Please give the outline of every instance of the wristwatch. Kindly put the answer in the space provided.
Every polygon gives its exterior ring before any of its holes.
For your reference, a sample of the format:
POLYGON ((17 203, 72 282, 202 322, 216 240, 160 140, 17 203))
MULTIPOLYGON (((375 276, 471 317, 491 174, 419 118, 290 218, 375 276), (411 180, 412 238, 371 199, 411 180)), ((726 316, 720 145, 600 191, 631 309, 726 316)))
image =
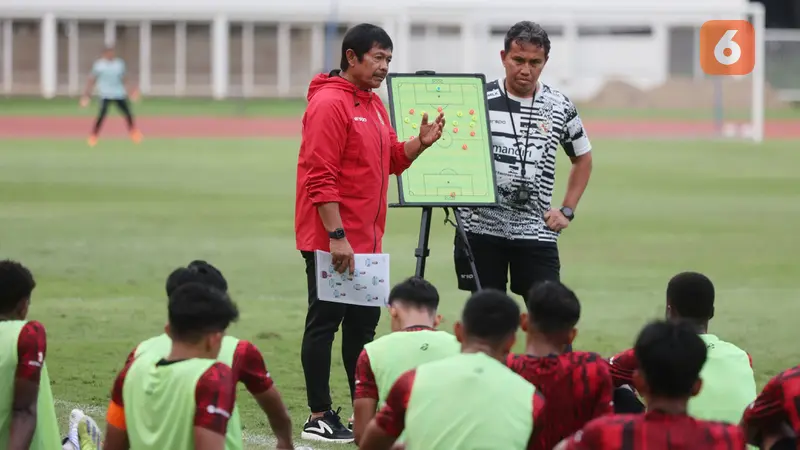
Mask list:
POLYGON ((345 233, 344 229, 340 228, 338 228, 333 231, 328 233, 330 239, 342 239, 345 237, 345 233))
POLYGON ((572 221, 574 217, 574 211, 570 208, 565 206, 561 206, 560 210, 565 217, 569 220, 572 221))

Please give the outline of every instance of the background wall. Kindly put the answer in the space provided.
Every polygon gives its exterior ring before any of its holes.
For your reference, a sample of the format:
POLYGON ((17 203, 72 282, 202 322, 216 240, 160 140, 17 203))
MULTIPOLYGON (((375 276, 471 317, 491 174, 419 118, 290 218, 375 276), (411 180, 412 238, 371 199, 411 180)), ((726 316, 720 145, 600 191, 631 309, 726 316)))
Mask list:
MULTIPOLYGON (((751 107, 753 78, 710 80, 699 69, 697 36, 700 25, 708 19, 750 18, 747 0, 639 0, 635 1, 565 0, 557 4, 536 0, 523 2, 474 0, 439 0, 434 6, 422 1, 305 0, 298 2, 267 0, 193 0, 114 2, 95 0, 6 0, 0 4, 0 17, 4 17, 0 34, 2 92, 8 94, 76 95, 81 91, 91 64, 106 43, 114 43, 146 95, 236 97, 303 97, 310 77, 337 64, 341 38, 349 26, 365 20, 383 25, 396 42, 392 71, 435 70, 441 72, 481 72, 491 79, 502 75, 499 54, 507 28, 516 21, 527 17, 543 24, 551 36, 553 50, 544 77, 545 81, 569 92, 576 101, 589 102, 604 98, 631 103, 646 101, 650 92, 677 83, 681 88, 668 89, 663 100, 675 100, 677 89, 709 109, 723 101, 745 108, 751 107)), ((766 30, 765 39, 766 100, 768 104, 800 99, 800 40, 798 30, 766 30)))

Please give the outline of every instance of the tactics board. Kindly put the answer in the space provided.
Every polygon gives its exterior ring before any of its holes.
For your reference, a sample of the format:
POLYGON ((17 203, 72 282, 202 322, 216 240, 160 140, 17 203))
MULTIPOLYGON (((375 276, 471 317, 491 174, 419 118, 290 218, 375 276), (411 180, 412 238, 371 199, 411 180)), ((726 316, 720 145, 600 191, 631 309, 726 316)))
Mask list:
POLYGON ((488 106, 485 95, 485 78, 483 74, 405 74, 389 73, 387 83, 392 124, 400 141, 417 138, 423 114, 427 112, 429 120, 433 122, 440 112, 444 112, 446 126, 440 139, 423 153, 398 179, 399 201, 401 206, 489 206, 497 203, 497 192, 489 126, 488 106))

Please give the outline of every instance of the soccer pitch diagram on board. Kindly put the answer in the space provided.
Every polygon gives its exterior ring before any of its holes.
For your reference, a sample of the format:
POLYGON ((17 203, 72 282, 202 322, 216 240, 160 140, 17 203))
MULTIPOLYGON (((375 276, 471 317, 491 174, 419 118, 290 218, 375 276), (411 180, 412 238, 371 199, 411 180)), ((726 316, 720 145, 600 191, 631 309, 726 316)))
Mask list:
POLYGON ((444 113, 446 124, 440 139, 423 153, 398 179, 400 206, 463 206, 492 205, 497 203, 494 166, 488 122, 488 110, 485 95, 485 77, 481 74, 427 74, 389 74, 387 83, 392 123, 400 141, 417 138, 423 114, 427 113, 429 122, 433 122, 440 112, 444 113))

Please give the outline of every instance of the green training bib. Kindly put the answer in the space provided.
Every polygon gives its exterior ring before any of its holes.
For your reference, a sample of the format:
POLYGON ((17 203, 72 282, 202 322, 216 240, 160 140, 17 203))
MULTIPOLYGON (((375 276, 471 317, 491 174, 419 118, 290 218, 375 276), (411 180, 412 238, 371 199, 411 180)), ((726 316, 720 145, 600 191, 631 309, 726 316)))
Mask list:
POLYGON ((452 334, 442 331, 428 330, 393 332, 369 343, 364 346, 368 356, 378 389, 379 397, 379 405, 383 404, 389 391, 396 380, 405 372, 421 364, 460 354, 460 344, 452 334))
POLYGON ((420 365, 417 370, 405 418, 405 440, 410 448, 424 448, 428 450, 482 450, 489 449, 522 450, 526 449, 533 430, 533 406, 534 386, 493 358, 483 353, 462 354, 420 365))
MULTIPOLYGON (((145 353, 156 357, 155 361, 168 356, 171 351, 172 341, 166 334, 163 334, 144 341, 137 346, 135 353, 136 358, 145 353)), ((238 405, 235 405, 227 426, 226 439, 226 450, 243 450, 244 447, 240 415, 238 409, 238 405)), ((230 367, 233 367, 233 360, 235 352, 240 340, 231 336, 224 336, 217 360, 224 363, 230 367)))
MULTIPOLYGON (((18 344, 20 332, 28 321, 0 321, 0 394, 0 443, 7 443, 10 438, 11 424, 13 416, 12 405, 18 360, 18 344)), ((42 367, 40 379, 37 406, 37 423, 30 450, 62 450, 62 445, 46 361, 42 367)))
POLYGON ((217 361, 210 359, 191 359, 157 367, 155 360, 147 357, 136 359, 129 368, 123 384, 123 400, 130 450, 194 450, 194 420, 196 404, 195 398, 196 386, 199 379, 217 361))
POLYGON ((757 395, 757 389, 753 371, 747 353, 732 343, 721 340, 712 334, 701 335, 707 346, 707 359, 701 371, 700 376, 703 381, 702 387, 698 395, 690 399, 688 407, 689 414, 696 418, 706 420, 722 421, 734 424, 738 424, 747 406, 754 401, 757 395))

